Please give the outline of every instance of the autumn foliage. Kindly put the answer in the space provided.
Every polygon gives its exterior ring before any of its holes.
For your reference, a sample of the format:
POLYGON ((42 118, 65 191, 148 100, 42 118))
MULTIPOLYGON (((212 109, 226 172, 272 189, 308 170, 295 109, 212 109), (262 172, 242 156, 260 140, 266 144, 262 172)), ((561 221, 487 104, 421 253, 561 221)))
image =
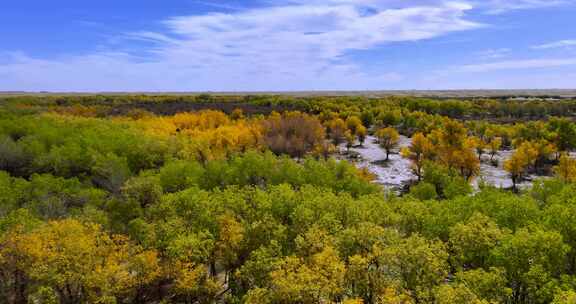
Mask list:
POLYGON ((325 138, 325 131, 322 125, 318 119, 305 113, 295 112, 290 112, 282 115, 277 113, 272 114, 271 116, 262 122, 262 127, 264 135, 264 142, 270 150, 277 154, 286 154, 295 157, 302 157, 313 150, 317 146, 322 144, 325 138))
POLYGON ((197 96, 64 96, 4 98, 0 106, 0 303, 103 303, 199 303, 308 304, 325 303, 370 304, 374 303, 497 304, 573 303, 576 298, 576 207, 576 161, 569 153, 574 149, 576 104, 573 100, 461 100, 406 97, 356 97, 218 96, 204 94, 197 96), (412 165, 415 180, 396 192, 376 183, 373 169, 381 163, 364 163, 365 169, 348 160, 369 136, 375 136, 388 155, 398 150, 412 165), (480 175, 485 166, 501 166, 507 170, 518 193, 472 181, 480 175), (526 188, 517 185, 532 174, 549 175, 526 188), (411 137, 411 143, 401 147, 400 136, 411 137), (351 153, 341 151, 345 145, 351 153))

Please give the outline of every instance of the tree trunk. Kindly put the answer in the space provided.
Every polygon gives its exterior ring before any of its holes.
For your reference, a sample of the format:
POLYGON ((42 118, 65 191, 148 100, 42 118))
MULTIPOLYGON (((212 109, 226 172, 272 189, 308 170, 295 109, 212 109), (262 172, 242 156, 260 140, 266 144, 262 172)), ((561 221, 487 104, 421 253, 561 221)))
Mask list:
POLYGON ((26 298, 26 294, 27 284, 26 280, 23 274, 19 271, 15 271, 14 276, 15 281, 14 286, 15 291, 14 300, 13 304, 25 304, 28 302, 26 298))

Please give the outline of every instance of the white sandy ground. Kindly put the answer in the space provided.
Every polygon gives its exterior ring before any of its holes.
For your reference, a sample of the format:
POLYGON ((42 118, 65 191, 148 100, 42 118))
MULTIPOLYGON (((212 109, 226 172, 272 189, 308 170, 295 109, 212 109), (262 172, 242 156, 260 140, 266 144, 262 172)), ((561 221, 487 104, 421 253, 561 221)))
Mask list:
MULTIPOLYGON (((511 188, 513 185, 512 181, 508 174, 503 167, 505 161, 511 157, 514 152, 513 150, 506 150, 504 151, 499 151, 497 155, 493 159, 498 161, 498 167, 493 167, 490 163, 488 155, 484 155, 480 168, 480 176, 475 179, 472 184, 476 190, 482 181, 490 185, 501 188, 511 188)), ((532 181, 540 177, 544 177, 545 176, 529 175, 528 174, 522 182, 517 185, 520 189, 528 188, 532 185, 532 181)))
MULTIPOLYGON (((416 176, 413 174, 410 161, 401 157, 399 152, 402 147, 408 147, 411 143, 411 139, 405 136, 401 136, 398 147, 390 157, 389 162, 384 162, 386 156, 385 152, 378 144, 375 136, 367 136, 365 143, 362 147, 358 146, 349 150, 356 153, 360 156, 355 162, 358 167, 365 167, 375 174, 376 178, 375 182, 390 190, 399 190, 412 181, 416 180, 416 176)), ((493 158, 499 162, 497 168, 491 165, 489 159, 490 155, 483 155, 483 161, 480 168, 480 176, 475 179, 472 184, 476 190, 480 184, 482 182, 501 188, 508 188, 512 187, 512 181, 507 173, 503 168, 504 162, 512 156, 514 150, 505 150, 500 152, 493 158)), ((533 180, 544 176, 528 175, 523 182, 518 185, 521 188, 526 188, 531 186, 533 180)), ((342 151, 346 150, 345 146, 341 146, 342 151)))
POLYGON ((395 153, 390 155, 388 162, 384 163, 386 156, 385 152, 379 145, 376 138, 373 136, 367 136, 364 146, 352 148, 351 151, 358 153, 361 157, 357 163, 358 167, 367 167, 370 171, 376 175, 376 183, 380 184, 388 188, 400 188, 411 181, 416 179, 416 176, 412 173, 411 162, 398 154, 400 148, 409 146, 411 143, 411 139, 402 135, 400 138, 399 149, 396 149, 395 153))

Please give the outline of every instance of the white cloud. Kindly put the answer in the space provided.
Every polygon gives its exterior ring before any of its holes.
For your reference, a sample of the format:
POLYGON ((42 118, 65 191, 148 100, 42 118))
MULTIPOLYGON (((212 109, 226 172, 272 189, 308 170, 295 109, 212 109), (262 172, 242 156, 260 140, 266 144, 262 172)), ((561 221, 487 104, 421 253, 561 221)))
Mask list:
POLYGON ((562 40, 545 44, 543 44, 531 47, 534 49, 549 49, 560 48, 571 47, 576 46, 576 40, 562 40))
POLYGON ((246 10, 227 14, 219 13, 171 18, 165 21, 168 30, 164 33, 148 32, 131 33, 128 37, 153 43, 143 52, 144 58, 127 53, 110 52, 71 56, 64 59, 50 60, 18 56, 8 63, 0 64, 0 90, 248 90, 345 89, 380 88, 401 80, 403 76, 388 70, 376 75, 364 73, 359 66, 343 57, 350 51, 368 49, 382 44, 430 39, 454 32, 475 29, 482 25, 465 19, 465 13, 473 7, 463 2, 443 2, 433 5, 423 3, 439 1, 424 1, 419 5, 393 9, 376 0, 330 0, 246 10), (366 11, 363 5, 376 2, 375 9, 366 11))
POLYGON ((533 9, 575 4, 576 1, 572 0, 483 0, 481 1, 477 1, 478 6, 486 8, 489 13, 497 14, 512 10, 533 9))
POLYGON ((393 7, 400 8, 421 5, 432 6, 445 5, 451 2, 457 5, 470 5, 479 10, 487 13, 498 14, 514 10, 536 9, 576 4, 576 0, 462 0, 458 1, 442 0, 412 0, 408 1, 404 0, 285 0, 274 2, 289 3, 305 3, 324 4, 328 3, 341 4, 353 4, 374 7, 393 7))
POLYGON ((532 69, 561 67, 572 66, 576 65, 576 58, 564 58, 560 59, 539 59, 517 60, 512 60, 486 63, 465 65, 448 70, 451 72, 488 72, 504 70, 532 69))

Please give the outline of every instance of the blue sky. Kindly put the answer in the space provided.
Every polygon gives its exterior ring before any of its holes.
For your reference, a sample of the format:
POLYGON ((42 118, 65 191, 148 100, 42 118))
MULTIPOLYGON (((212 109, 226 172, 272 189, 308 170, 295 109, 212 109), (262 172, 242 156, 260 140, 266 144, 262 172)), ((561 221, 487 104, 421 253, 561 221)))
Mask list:
POLYGON ((213 0, 110 0, 88 1, 66 0, 2 0, 0 11, 0 91, 226 91, 343 90, 414 89, 495 89, 576 88, 576 0, 253 0, 235 1, 213 0))

